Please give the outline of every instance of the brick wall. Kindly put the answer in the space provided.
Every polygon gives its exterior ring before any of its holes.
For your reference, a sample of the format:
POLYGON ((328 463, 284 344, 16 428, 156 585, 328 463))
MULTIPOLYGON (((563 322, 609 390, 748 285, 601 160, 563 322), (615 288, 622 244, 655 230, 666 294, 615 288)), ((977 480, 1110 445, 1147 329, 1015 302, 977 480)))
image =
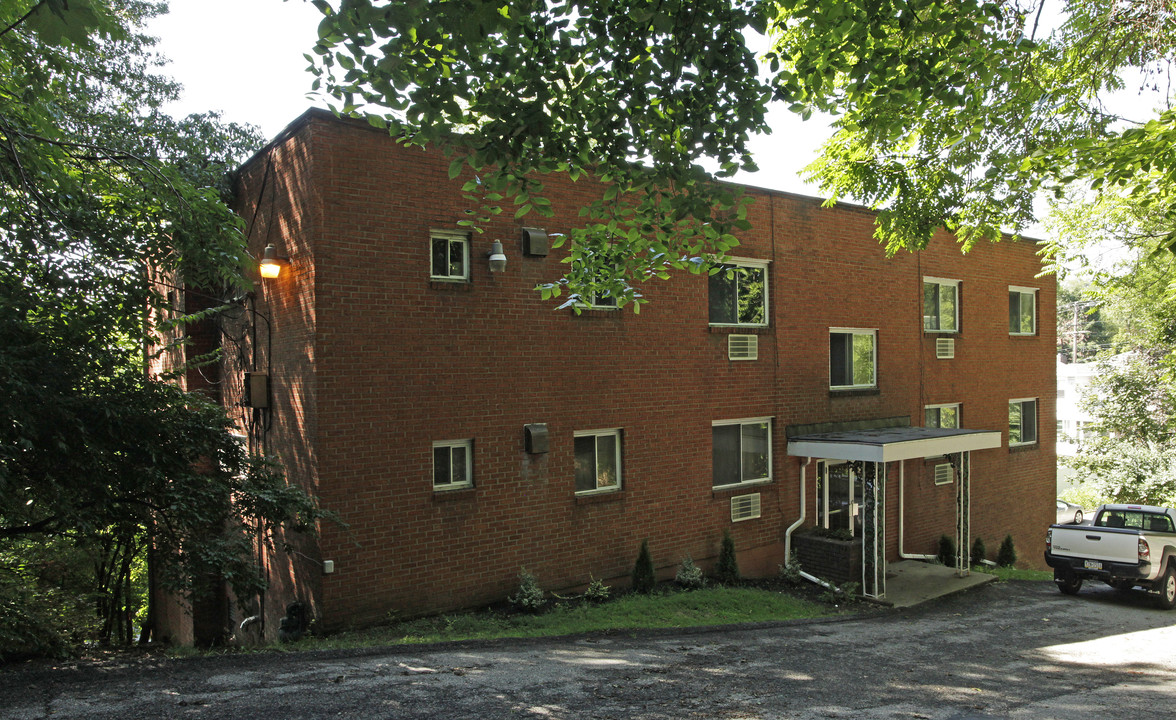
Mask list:
MULTIPOLYGON (((925 404, 961 402, 964 427, 1007 431, 1009 398, 1039 397, 1039 442, 1027 449, 978 451, 973 458, 973 532, 993 547, 1010 531, 1027 563, 1036 563, 1054 495, 1054 282, 1036 277, 1041 268, 1032 243, 984 245, 963 256, 951 237, 941 233, 925 251, 888 258, 872 237, 873 214, 855 207, 822 208, 817 199, 753 189, 752 226, 734 255, 769 261, 770 326, 759 331, 759 360, 745 363, 726 359, 728 329, 708 326, 707 279, 682 273, 640 288, 650 301, 637 316, 629 310, 573 313, 541 300, 534 286, 561 276, 560 250, 544 258, 523 256, 518 223, 505 214, 472 240, 470 283, 454 285, 429 281, 429 230, 457 229, 467 207, 442 155, 403 147, 376 130, 310 112, 244 169, 241 215, 248 221, 253 252, 272 242, 291 258, 291 276, 263 289, 257 305, 273 322, 267 356, 274 378, 275 410, 260 444, 279 455, 295 480, 314 490, 349 526, 324 525, 320 539, 293 556, 274 555, 275 597, 310 596, 328 626, 464 606, 501 598, 513 590, 524 566, 549 590, 583 585, 592 577, 624 583, 642 539, 648 539, 656 566, 667 577, 687 553, 705 566, 714 560, 724 528, 735 537, 745 572, 769 574, 783 561, 783 531, 799 517, 800 460, 786 456, 785 425, 907 416, 920 425, 925 404), (754 417, 773 418, 773 481, 749 489, 712 490, 711 422, 754 417), (601 428, 623 428, 623 489, 589 497, 573 493, 573 432, 601 428), (865 394, 829 392, 829 327, 877 329, 878 388, 865 394), (936 360, 934 336, 922 332, 922 276, 960 279, 962 313, 954 360, 936 360), (459 438, 473 438, 473 489, 433 492, 432 442, 459 438), (1038 335, 1008 336, 1008 286, 1037 287, 1038 335), (761 518, 731 523, 730 497, 748 492, 761 493, 761 518), (551 452, 532 456, 523 450, 523 425, 548 423, 551 452), (506 272, 490 274, 484 256, 495 239, 503 241, 508 259, 506 272), (334 560, 335 573, 321 576, 318 560, 334 560)), ((934 554, 936 539, 954 526, 954 485, 934 486, 929 463, 905 464, 905 551, 934 554)), ((594 187, 548 177, 555 218, 525 220, 554 233, 568 231, 594 187)), ((893 560, 898 554, 898 482, 892 474, 887 501, 888 550, 893 560)), ((808 522, 815 516, 814 474, 808 472, 808 522)))

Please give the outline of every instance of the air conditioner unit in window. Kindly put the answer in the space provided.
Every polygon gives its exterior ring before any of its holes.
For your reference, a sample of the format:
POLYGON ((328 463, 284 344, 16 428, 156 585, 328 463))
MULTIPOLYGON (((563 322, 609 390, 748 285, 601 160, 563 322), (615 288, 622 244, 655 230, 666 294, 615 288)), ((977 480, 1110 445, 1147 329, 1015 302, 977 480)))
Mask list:
POLYGON ((728 354, 729 360, 757 360, 758 356, 758 335, 741 335, 733 334, 728 336, 728 354))
POLYGON ((937 359, 953 359, 955 356, 955 338, 941 338, 936 339, 936 355, 937 359))
POLYGON ((734 522, 758 518, 761 516, 761 497, 759 493, 737 496, 731 498, 731 520, 734 522))

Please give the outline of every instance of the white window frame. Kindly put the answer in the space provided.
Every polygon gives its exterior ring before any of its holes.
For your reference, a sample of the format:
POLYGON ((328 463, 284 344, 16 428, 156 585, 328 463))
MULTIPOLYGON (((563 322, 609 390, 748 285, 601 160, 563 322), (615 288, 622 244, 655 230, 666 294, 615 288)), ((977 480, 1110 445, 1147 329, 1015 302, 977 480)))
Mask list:
POLYGON ((448 440, 434 441, 432 445, 433 451, 432 461, 433 469, 433 490, 438 491, 446 491, 473 487, 473 442, 472 438, 448 440), (450 461, 450 482, 438 484, 437 478, 436 453, 437 449, 448 449, 450 461), (464 478, 453 478, 452 450, 456 448, 464 449, 466 460, 464 478))
POLYGON ((1038 315, 1037 304, 1037 294, 1040 290, 1037 288, 1014 286, 1009 286, 1010 305, 1011 303, 1011 296, 1015 293, 1019 293, 1019 308, 1023 310, 1026 297, 1028 295, 1030 304, 1033 310, 1032 317, 1032 326, 1027 332, 1023 327, 1015 331, 1010 327, 1009 332, 1009 336, 1034 336, 1037 332, 1038 315))
MULTIPOLYGON (((743 267, 763 270, 764 285, 763 302, 763 323, 744 323, 738 321, 731 323, 709 321, 710 309, 710 281, 712 276, 708 275, 707 297, 708 301, 708 322, 711 327, 767 327, 770 323, 769 309, 770 305, 770 275, 769 271, 770 261, 751 258, 737 257, 730 257, 722 265, 724 269, 718 272, 723 273, 727 267, 743 267)), ((736 304, 738 307, 738 291, 736 297, 736 304)))
MULTIPOLYGON (((611 437, 615 439, 614 447, 615 457, 616 479, 615 484, 602 486, 599 483, 599 472, 596 478, 596 487, 584 490, 575 489, 575 494, 579 496, 615 492, 620 491, 623 486, 623 428, 612 428, 594 429, 574 431, 573 435, 574 439, 589 437, 597 438, 604 437, 611 437)), ((594 463, 599 464, 599 442, 594 442, 594 463)), ((576 481, 574 467, 573 469, 573 488, 576 481)), ((573 464, 575 457, 575 450, 573 444, 573 464)))
MULTIPOLYGON (((960 280, 924 276, 923 281, 923 299, 925 303, 926 285, 934 285, 939 288, 950 287, 954 288, 955 297, 953 327, 949 329, 928 327, 929 316, 924 313, 923 318, 923 332, 943 334, 958 334, 960 322, 960 280)), ((937 303, 942 301, 937 294, 937 303)), ((938 313, 934 318, 938 323, 938 313)), ((942 293, 939 289, 936 293, 942 293)))
POLYGON ((430 230, 429 250, 430 280, 445 282, 468 282, 470 278, 470 267, 471 239, 468 233, 446 230, 430 230), (450 257, 451 247, 454 242, 461 242, 463 251, 463 266, 461 275, 453 275, 448 272, 448 258, 450 257), (436 273, 433 264, 433 243, 439 240, 446 240, 446 272, 442 274, 436 273))
POLYGON ((1028 446, 1035 445, 1039 442, 1040 428, 1038 413, 1039 398, 1034 397, 1032 398, 1018 398, 1009 400, 1009 406, 1016 404, 1021 404, 1022 422, 1021 439, 1014 441, 1013 436, 1013 430, 1011 424, 1008 429, 1009 447, 1028 446), (1027 441, 1023 439, 1024 431, 1024 427, 1025 403, 1033 403, 1034 435, 1032 439, 1027 441))
POLYGON ((740 436, 740 481, 735 483, 729 483, 722 485, 714 485, 713 464, 712 460, 712 489, 717 490, 742 487, 770 483, 773 477, 773 416, 712 421, 712 457, 713 459, 713 434, 716 427, 738 426, 767 424, 767 430, 766 446, 767 450, 767 473, 766 477, 743 479, 743 468, 742 429, 740 436))
MULTIPOLYGON (((853 342, 852 337, 863 336, 867 335, 871 337, 873 351, 871 359, 871 382, 866 384, 833 385, 833 366, 832 349, 830 345, 829 366, 829 386, 831 390, 873 389, 877 387, 878 380, 877 375, 878 329, 858 328, 846 328, 834 327, 829 329, 830 342, 833 334, 851 334, 851 349, 853 342)), ((854 374, 851 366, 849 373, 851 381, 854 374)))
POLYGON ((961 427, 961 403, 955 403, 931 404, 924 406, 924 426, 931 427, 942 428, 942 425, 930 426, 926 425, 926 411, 930 410, 955 409, 956 424, 953 429, 957 429, 961 427))

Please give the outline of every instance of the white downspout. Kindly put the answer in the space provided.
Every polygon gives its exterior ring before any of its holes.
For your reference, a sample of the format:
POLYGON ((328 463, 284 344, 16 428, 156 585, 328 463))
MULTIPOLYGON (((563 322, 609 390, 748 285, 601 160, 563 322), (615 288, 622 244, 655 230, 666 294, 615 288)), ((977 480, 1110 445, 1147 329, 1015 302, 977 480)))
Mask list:
POLYGON ((898 521, 899 525, 898 534, 899 554, 901 559, 930 560, 934 560, 938 557, 934 555, 908 554, 904 552, 904 491, 905 469, 905 460, 900 462, 899 484, 899 512, 898 521))
MULTIPOLYGON (((806 457, 800 467, 800 510, 799 519, 786 529, 785 542, 786 562, 791 562, 792 558, 791 549, 791 539, 793 532, 801 526, 806 518, 806 468, 811 462, 811 457, 806 457)), ((838 590, 835 586, 802 570, 798 574, 803 578, 831 590, 838 590)))

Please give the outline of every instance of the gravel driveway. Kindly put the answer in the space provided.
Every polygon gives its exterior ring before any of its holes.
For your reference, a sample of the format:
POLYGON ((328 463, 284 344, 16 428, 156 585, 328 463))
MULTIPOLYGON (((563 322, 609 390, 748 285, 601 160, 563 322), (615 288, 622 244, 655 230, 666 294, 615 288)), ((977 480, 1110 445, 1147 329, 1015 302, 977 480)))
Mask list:
POLYGON ((0 718, 219 718, 257 720, 300 718, 733 718, 908 718, 965 720, 983 718, 1174 717, 1176 701, 1176 614, 1155 610, 1146 595, 1088 586, 1077 598, 1060 595, 1049 582, 1012 582, 991 585, 908 610, 871 610, 849 618, 665 633, 646 633, 542 640, 482 642, 347 652, 299 653, 75 665, 59 668, 37 663, 0 669, 0 718))

